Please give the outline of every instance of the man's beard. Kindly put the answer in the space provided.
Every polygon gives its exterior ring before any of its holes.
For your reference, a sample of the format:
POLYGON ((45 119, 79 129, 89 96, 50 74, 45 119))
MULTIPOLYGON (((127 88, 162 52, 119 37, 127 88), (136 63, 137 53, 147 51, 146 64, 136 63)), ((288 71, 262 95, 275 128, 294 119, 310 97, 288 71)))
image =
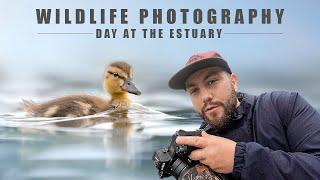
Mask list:
POLYGON ((225 104, 220 101, 212 101, 206 102, 201 111, 200 116, 216 130, 214 131, 220 132, 225 130, 229 128, 231 124, 234 111, 235 111, 237 103, 237 95, 235 90, 233 88, 230 94, 230 97, 226 103, 225 104), (205 109, 210 105, 217 105, 222 107, 223 109, 223 113, 221 118, 210 119, 207 115, 206 116, 205 109))

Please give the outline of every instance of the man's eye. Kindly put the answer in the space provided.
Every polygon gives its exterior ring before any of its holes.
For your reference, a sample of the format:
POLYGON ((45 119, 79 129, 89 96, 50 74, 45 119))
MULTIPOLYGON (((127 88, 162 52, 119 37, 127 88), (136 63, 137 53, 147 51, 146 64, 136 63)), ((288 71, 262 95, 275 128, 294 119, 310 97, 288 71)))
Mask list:
POLYGON ((193 95, 197 93, 198 89, 196 88, 192 89, 189 91, 190 96, 191 95, 193 95))
POLYGON ((208 85, 211 85, 215 83, 217 81, 215 80, 210 80, 209 82, 208 80, 208 85))

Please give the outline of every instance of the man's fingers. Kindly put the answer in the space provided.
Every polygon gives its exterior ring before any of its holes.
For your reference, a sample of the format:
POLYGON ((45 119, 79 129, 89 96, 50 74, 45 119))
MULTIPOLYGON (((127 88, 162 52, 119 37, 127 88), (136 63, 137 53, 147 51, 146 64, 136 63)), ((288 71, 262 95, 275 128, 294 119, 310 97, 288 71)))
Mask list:
POLYGON ((198 149, 193 151, 192 151, 190 155, 189 154, 189 158, 196 161, 200 161, 205 159, 206 155, 204 150, 202 149, 198 149))
POLYGON ((194 136, 178 136, 176 140, 176 143, 179 144, 187 145, 196 147, 200 148, 204 148, 206 146, 207 142, 202 137, 194 136))
POLYGON ((198 161, 201 162, 199 163, 209 166, 208 161, 207 159, 203 159, 198 161))
POLYGON ((208 134, 204 131, 202 131, 201 134, 203 137, 206 137, 210 135, 208 134))

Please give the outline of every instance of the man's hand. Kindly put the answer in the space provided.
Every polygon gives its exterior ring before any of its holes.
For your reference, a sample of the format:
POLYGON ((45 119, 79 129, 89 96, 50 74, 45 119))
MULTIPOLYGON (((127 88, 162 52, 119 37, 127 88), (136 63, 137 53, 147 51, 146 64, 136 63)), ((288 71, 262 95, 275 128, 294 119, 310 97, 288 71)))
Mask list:
POLYGON ((201 137, 195 136, 178 136, 176 140, 177 144, 192 146, 199 148, 199 149, 192 151, 188 158, 200 161, 200 163, 204 164, 210 167, 214 171, 220 173, 225 173, 223 174, 231 173, 233 170, 234 159, 235 153, 236 142, 228 139, 216 136, 210 135, 203 131, 201 137))

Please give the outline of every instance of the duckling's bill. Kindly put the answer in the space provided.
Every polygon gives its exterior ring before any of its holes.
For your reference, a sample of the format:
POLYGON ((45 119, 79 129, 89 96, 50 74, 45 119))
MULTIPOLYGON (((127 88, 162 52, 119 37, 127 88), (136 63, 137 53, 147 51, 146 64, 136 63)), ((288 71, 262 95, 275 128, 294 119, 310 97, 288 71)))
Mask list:
POLYGON ((122 87, 123 90, 129 92, 127 93, 131 93, 137 95, 141 95, 141 91, 138 90, 134 83, 130 80, 126 78, 124 79, 124 83, 122 87))

